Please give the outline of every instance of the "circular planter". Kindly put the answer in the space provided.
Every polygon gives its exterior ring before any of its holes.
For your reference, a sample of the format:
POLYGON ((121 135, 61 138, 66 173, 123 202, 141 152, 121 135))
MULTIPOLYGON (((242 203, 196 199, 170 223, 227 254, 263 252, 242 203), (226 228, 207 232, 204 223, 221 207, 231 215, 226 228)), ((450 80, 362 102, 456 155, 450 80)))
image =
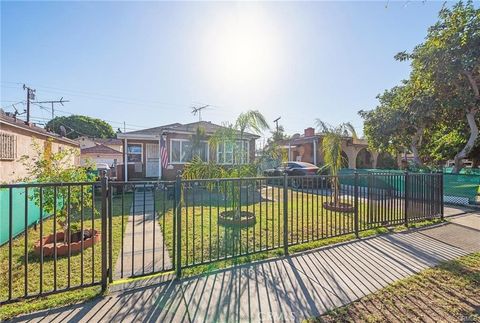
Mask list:
POLYGON ((230 211, 224 211, 219 214, 219 216, 218 223, 225 226, 239 226, 241 227, 254 225, 256 221, 255 215, 251 212, 243 211, 240 212, 240 217, 236 216, 236 211, 232 210, 228 210, 230 211))
POLYGON ((355 210, 354 206, 350 204, 344 203, 324 202, 323 205, 324 208, 328 210, 340 212, 349 213, 353 213, 355 210))
POLYGON ((83 250, 84 250, 101 240, 101 233, 96 230, 88 229, 83 230, 84 234, 80 231, 72 233, 70 237, 70 244, 65 240, 65 232, 56 232, 56 246, 55 243, 55 235, 51 234, 36 242, 34 248, 34 253, 40 257, 41 250, 43 250, 43 256, 49 257, 55 255, 55 248, 58 256, 68 256, 69 246, 70 245, 70 254, 75 254, 82 251, 82 236, 83 238, 83 250))

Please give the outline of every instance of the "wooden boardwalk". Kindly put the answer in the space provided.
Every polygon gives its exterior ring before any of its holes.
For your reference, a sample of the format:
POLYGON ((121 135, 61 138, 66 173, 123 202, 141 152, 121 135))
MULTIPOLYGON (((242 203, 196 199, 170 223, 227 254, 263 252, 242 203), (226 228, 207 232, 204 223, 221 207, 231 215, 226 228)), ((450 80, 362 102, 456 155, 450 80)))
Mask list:
POLYGON ((444 260, 449 260, 476 251, 480 251, 480 214, 468 214, 455 217, 450 223, 430 228, 402 233, 397 233, 359 240, 315 250, 298 255, 249 264, 214 272, 208 275, 175 281, 169 281, 140 288, 116 292, 92 302, 39 312, 19 317, 16 321, 50 322, 71 321, 99 321, 214 322, 281 322, 285 321, 298 322, 305 318, 321 314, 327 310, 346 304, 375 291, 395 281, 435 265, 444 260))

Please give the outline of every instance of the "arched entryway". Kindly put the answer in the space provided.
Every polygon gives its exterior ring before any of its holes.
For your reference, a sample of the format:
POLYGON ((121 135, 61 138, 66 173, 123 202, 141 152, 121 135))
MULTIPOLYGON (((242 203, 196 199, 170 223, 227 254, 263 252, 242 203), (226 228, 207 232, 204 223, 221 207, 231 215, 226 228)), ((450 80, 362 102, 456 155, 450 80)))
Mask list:
POLYGON ((376 168, 381 169, 397 169, 398 167, 397 161, 391 154, 384 152, 383 152, 378 155, 376 168))
POLYGON ((362 148, 358 153, 356 159, 356 168, 358 169, 373 168, 373 159, 372 155, 366 148, 362 148))

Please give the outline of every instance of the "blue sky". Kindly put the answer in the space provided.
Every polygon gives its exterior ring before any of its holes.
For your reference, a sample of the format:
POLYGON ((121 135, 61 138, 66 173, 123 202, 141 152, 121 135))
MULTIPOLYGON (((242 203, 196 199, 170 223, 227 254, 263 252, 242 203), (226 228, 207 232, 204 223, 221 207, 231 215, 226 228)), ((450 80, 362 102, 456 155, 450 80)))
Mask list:
MULTIPOLYGON (((409 72, 408 63, 396 62, 392 57, 399 51, 411 49, 425 38, 427 28, 435 22, 443 2, 379 2, 282 2, 278 3, 192 2, 86 2, 82 3, 52 2, 1 2, 1 106, 10 112, 8 105, 26 98, 20 84, 25 83, 37 90, 37 101, 63 98, 72 101, 59 108, 58 115, 83 114, 106 119, 116 128, 126 122, 128 131, 175 122, 192 122, 198 119, 191 114, 191 105, 210 104, 211 108, 203 111, 203 119, 218 123, 234 120, 239 113, 248 109, 259 109, 270 121, 281 115, 280 123, 292 134, 314 124, 314 119, 319 118, 332 124, 349 121, 361 130, 362 122, 356 111, 375 107, 376 95, 407 77, 409 72)), ((40 122, 50 118, 50 112, 34 106, 31 115, 40 122)))

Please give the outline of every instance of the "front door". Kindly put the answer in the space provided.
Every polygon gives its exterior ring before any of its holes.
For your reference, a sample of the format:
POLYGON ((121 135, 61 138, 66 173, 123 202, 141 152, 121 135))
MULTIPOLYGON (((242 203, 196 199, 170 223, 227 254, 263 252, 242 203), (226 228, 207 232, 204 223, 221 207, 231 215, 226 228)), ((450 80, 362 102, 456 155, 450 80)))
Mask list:
POLYGON ((158 177, 159 175, 159 148, 158 144, 146 144, 146 177, 158 177))

